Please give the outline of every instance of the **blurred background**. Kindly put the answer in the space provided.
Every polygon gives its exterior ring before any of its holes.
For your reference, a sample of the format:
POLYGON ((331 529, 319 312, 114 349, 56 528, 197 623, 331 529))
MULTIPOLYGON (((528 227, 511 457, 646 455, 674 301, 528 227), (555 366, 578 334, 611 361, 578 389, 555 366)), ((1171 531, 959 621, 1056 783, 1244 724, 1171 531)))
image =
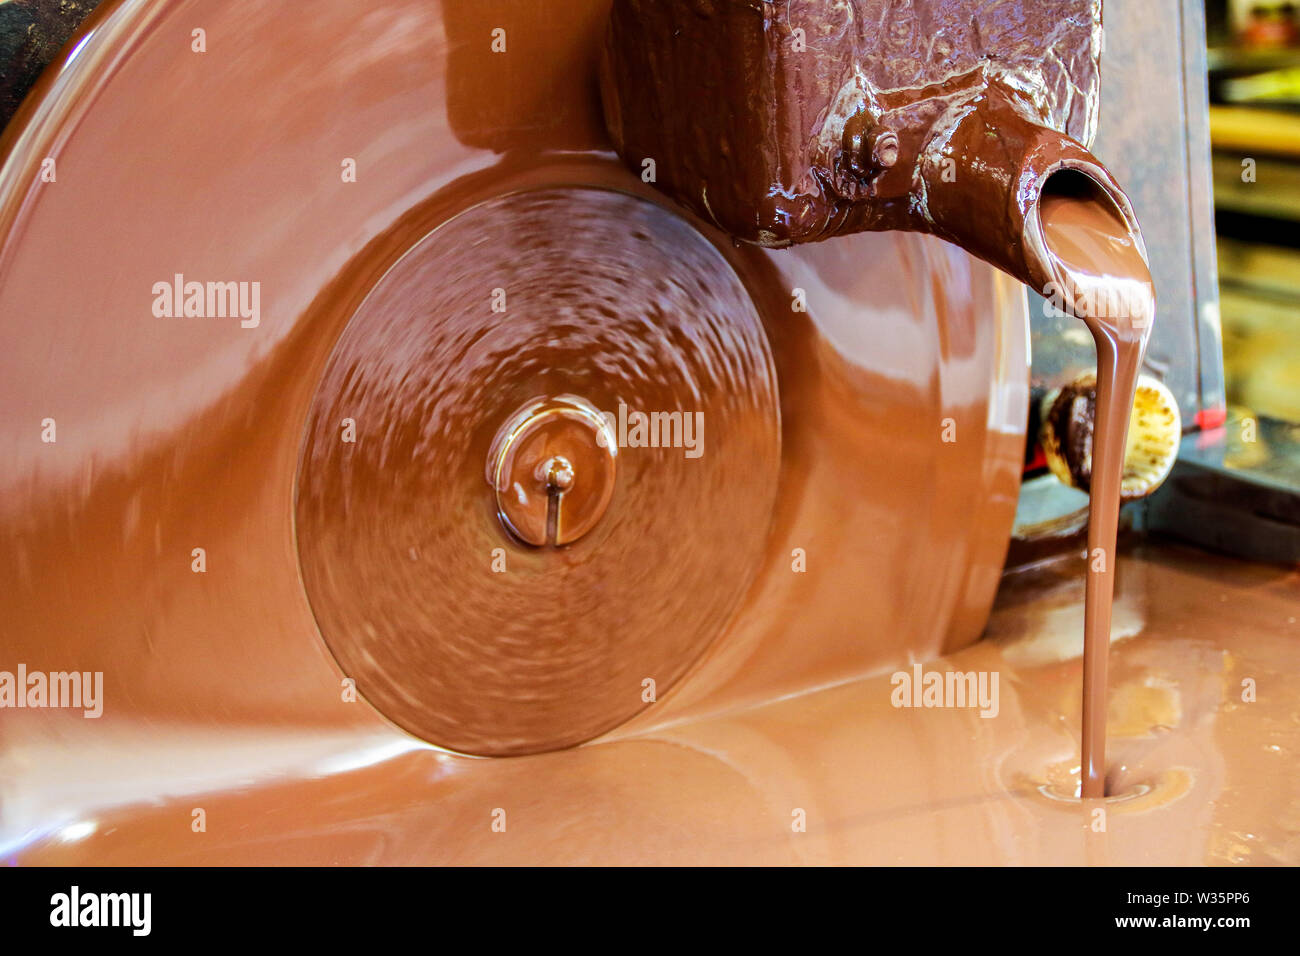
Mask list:
POLYGON ((1300 4, 1275 0, 1208 0, 1206 5, 1212 163, 1226 388, 1229 405, 1293 423, 1300 422, 1300 4))
MULTIPOLYGON (((1184 423, 1191 416, 1195 430, 1185 438, 1173 476, 1147 505, 1141 518, 1151 528, 1207 548, 1248 558, 1293 563, 1300 560, 1300 6, 1290 0, 1206 0, 1203 11, 1210 178, 1217 280, 1208 281, 1205 269, 1196 270, 1196 286, 1209 286, 1216 303, 1196 292, 1199 308, 1217 312, 1222 356, 1222 406, 1209 397, 1204 386, 1214 375, 1205 330, 1215 323, 1201 315, 1201 403, 1193 417, 1184 402, 1184 423)), ((1188 97, 1185 124, 1193 144, 1201 111, 1188 97)), ((1186 87, 1200 86, 1194 71, 1187 72, 1186 87)), ((1200 31, 1187 29, 1189 48, 1200 31)), ((1195 191, 1189 203, 1195 221, 1195 191)), ((1201 5, 1188 3, 1200 15, 1201 5)))

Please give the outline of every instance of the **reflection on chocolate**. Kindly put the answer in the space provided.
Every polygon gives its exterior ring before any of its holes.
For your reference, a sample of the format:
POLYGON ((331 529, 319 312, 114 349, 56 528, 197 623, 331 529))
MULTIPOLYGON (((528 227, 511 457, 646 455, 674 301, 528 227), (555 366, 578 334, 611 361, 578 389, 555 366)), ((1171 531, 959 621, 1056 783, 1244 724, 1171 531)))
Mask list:
POLYGON ((926 666, 1002 673, 1000 716, 985 721, 972 709, 899 710, 890 706, 888 675, 846 682, 719 716, 623 733, 566 751, 502 760, 472 760, 402 745, 396 735, 282 729, 273 736, 252 729, 125 726, 111 736, 68 721, 59 740, 44 740, 26 712, 20 742, 8 748, 7 767, 22 761, 27 792, 41 792, 44 804, 6 801, 9 821, 93 821, 90 833, 41 841, 19 855, 24 863, 333 864, 588 864, 1181 865, 1300 864, 1300 821, 1293 782, 1300 688, 1291 677, 1300 667, 1294 572, 1172 549, 1142 548, 1127 556, 1118 573, 1110 749, 1116 798, 1107 802, 1106 832, 1096 832, 1076 796, 1082 579, 1073 561, 1027 570, 1005 581, 989 626, 989 639, 926 666), (185 831, 195 804, 208 810, 209 830, 199 837, 185 831), (1251 704, 1242 701, 1242 682, 1248 677, 1270 691, 1251 704), (507 832, 491 831, 493 808, 506 812, 507 832), (806 831, 791 829, 795 808, 805 811, 806 831), (157 803, 140 795, 174 792, 157 803), (60 787, 76 773, 78 787, 60 787))

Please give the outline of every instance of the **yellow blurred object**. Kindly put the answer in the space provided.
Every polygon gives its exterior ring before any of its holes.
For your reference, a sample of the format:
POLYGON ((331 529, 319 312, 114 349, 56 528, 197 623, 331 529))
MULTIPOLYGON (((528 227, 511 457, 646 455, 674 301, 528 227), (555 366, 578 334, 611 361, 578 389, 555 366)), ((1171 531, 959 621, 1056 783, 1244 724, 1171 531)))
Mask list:
POLYGON ((1286 68, 1223 80, 1221 89, 1224 97, 1231 102, 1292 101, 1300 99, 1300 67, 1292 66, 1286 68))
MULTIPOLYGON (((1140 375, 1138 381, 1126 444, 1121 493, 1123 501, 1137 500, 1154 492, 1167 477, 1177 456, 1182 427, 1181 418, 1175 398, 1164 384, 1147 375, 1140 375)), ((1064 484, 1085 491, 1089 488, 1092 466, 1092 432, 1095 420, 1096 374, 1089 371, 1060 390, 1051 392, 1044 398, 1040 441, 1049 469, 1064 484)))
POLYGON ((1212 148, 1239 151, 1248 154, 1253 151, 1277 155, 1300 157, 1300 115, 1277 111, 1243 107, 1210 105, 1209 110, 1212 148))

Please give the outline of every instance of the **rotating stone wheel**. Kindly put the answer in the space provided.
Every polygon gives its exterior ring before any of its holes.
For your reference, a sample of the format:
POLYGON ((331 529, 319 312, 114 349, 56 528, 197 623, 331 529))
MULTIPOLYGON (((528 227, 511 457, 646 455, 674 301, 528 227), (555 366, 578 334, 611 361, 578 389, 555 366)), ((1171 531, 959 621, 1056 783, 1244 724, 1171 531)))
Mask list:
POLYGON ((780 440, 775 371, 759 316, 737 275, 714 247, 681 218, 644 199, 608 190, 565 187, 514 193, 473 206, 427 234, 383 276, 348 324, 313 400, 298 482, 297 530, 305 584, 326 642, 365 696, 398 724, 439 745, 474 754, 517 754, 579 743, 627 719, 672 685, 721 630, 759 566, 776 490, 780 440))
MULTIPOLYGON (((502 851, 473 842, 504 773, 538 794, 532 840, 581 832, 621 845, 651 845, 636 820, 670 821, 699 845, 749 845, 691 810, 726 789, 729 808, 775 806, 744 769, 767 761, 760 737, 734 750, 620 747, 665 724, 678 728, 970 644, 984 625, 1008 538, 1020 472, 1027 395, 1023 296, 1010 280, 948 245, 912 235, 862 235, 779 253, 741 247, 675 206, 613 157, 600 114, 595 71, 608 5, 597 0, 143 2, 104 0, 6 129, 0 152, 0 558, 6 658, 34 669, 104 672, 105 706, 98 721, 51 711, 6 711, 0 758, 0 847, 41 844, 23 859, 138 861, 288 859, 307 862, 477 860, 502 851), (174 843, 196 805, 221 808, 204 844, 174 843), (569 818, 593 794, 620 824, 598 834, 569 818), (86 842, 40 841, 69 822, 111 820, 86 842), (513 763, 466 758, 556 751, 589 741, 592 746, 513 763), (91 783, 70 791, 65 767, 91 783)), ((788 765, 779 743, 767 767, 788 765)))

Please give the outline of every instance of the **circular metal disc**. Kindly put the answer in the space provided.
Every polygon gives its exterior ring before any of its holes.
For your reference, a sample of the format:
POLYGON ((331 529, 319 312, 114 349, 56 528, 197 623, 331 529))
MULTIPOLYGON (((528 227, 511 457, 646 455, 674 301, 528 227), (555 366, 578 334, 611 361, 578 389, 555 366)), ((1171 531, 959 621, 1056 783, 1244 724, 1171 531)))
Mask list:
MULTIPOLYGON (((352 318, 330 361, 312 406, 298 483, 297 530, 304 580, 325 640, 365 697, 401 726, 450 750, 495 755, 524 753, 576 744, 622 722, 667 691, 722 628, 759 566, 777 485, 781 436, 775 371, 762 323, 743 285, 720 253, 685 221, 655 204, 616 191, 554 187, 501 197, 472 207, 426 236, 385 275, 352 318), (619 445, 608 506, 586 534, 560 547, 531 548, 506 531, 498 513, 498 489, 484 478, 504 423, 514 430, 517 409, 568 394, 596 410, 619 445)), ((597 477, 590 455, 577 463, 571 495, 597 477)))

